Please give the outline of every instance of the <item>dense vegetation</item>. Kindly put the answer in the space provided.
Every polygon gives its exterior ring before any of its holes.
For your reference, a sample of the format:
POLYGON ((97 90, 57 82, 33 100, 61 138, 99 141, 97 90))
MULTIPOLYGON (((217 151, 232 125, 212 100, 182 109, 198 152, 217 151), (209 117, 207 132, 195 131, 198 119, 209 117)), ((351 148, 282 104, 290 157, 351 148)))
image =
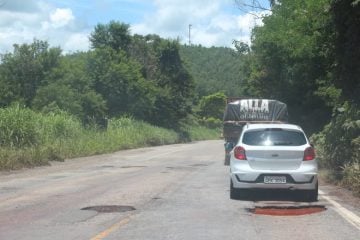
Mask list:
POLYGON ((221 47, 215 47, 207 48, 200 46, 186 46, 180 46, 180 52, 181 56, 184 61, 185 65, 189 72, 193 77, 195 85, 195 93, 199 98, 213 94, 220 91, 224 92, 228 96, 238 96, 242 95, 242 87, 244 79, 245 78, 242 69, 244 61, 234 49, 221 47))
POLYGON ((179 52, 180 44, 174 40, 166 40, 154 35, 143 36, 130 34, 129 25, 113 21, 107 24, 98 24, 90 36, 92 50, 85 52, 63 55, 59 47, 50 47, 46 41, 35 40, 30 44, 15 44, 13 51, 1 55, 0 74, 0 129, 1 161, 0 168, 16 168, 21 166, 42 164, 48 160, 117 150, 132 147, 214 138, 219 136, 218 126, 212 126, 212 130, 201 126, 197 117, 193 115, 194 84, 192 77, 184 66, 179 52))
POLYGON ((272 14, 263 18, 264 25, 257 27, 253 30, 251 50, 244 59, 248 63, 244 65, 248 74, 243 90, 245 95, 278 99, 287 103, 290 111, 291 121, 300 124, 310 134, 316 133, 312 138, 316 145, 321 166, 330 169, 332 177, 346 183, 356 191, 360 193, 360 111, 359 107, 360 101, 360 1, 350 0, 282 0, 272 2, 272 14))
POLYGON ((162 39, 157 36, 130 36, 128 25, 111 21, 108 25, 99 24, 90 36, 92 51, 70 55, 62 56, 60 48, 50 48, 46 42, 35 40, 32 44, 14 45, 14 52, 2 55, 2 63, 0 67, 0 83, 1 87, 0 106, 5 107, 17 102, 22 105, 44 112, 50 112, 60 109, 75 115, 84 122, 93 121, 97 122, 106 117, 116 117, 128 114, 138 119, 169 128, 179 128, 181 122, 191 111, 193 92, 193 79, 183 66, 179 53, 179 44, 175 41, 162 39))

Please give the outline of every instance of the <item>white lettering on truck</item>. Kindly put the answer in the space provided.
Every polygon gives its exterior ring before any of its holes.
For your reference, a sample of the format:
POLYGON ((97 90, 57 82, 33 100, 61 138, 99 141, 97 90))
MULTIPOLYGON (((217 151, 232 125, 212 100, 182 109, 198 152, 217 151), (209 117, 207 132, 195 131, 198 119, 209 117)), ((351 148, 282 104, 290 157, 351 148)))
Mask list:
POLYGON ((269 101, 267 100, 252 99, 250 100, 241 100, 240 105, 240 111, 243 112, 254 111, 269 112, 269 101))
POLYGON ((248 99, 244 100, 240 100, 240 112, 242 116, 242 118, 247 119, 256 119, 261 120, 261 119, 265 120, 268 118, 269 110, 269 101, 267 100, 253 99, 248 99))

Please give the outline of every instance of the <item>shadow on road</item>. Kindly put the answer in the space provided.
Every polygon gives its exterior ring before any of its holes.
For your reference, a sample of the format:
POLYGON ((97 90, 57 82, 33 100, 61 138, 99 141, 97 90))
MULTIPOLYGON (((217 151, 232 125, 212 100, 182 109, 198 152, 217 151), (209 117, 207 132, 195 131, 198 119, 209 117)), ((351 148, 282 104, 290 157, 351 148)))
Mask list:
POLYGON ((287 201, 298 202, 302 202, 306 201, 306 197, 303 192, 299 191, 281 190, 268 190, 262 189, 260 190, 247 190, 245 194, 242 194, 242 196, 239 196, 238 200, 252 201, 256 202, 261 201, 287 201))

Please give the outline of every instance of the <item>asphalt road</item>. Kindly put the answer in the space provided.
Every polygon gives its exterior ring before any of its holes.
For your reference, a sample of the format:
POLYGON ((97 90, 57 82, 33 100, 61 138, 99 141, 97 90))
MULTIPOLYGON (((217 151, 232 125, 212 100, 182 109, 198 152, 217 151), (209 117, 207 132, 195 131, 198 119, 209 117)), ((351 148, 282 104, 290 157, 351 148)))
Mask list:
POLYGON ((231 239, 300 239, 353 240, 360 239, 360 202, 344 189, 330 185, 320 184, 321 195, 317 203, 303 203, 297 193, 269 191, 253 193, 248 199, 229 200, 229 184, 228 167, 223 165, 223 141, 204 141, 190 144, 182 144, 123 151, 112 154, 69 160, 62 163, 55 162, 50 166, 11 172, 0 172, 0 240, 21 239, 132 239, 156 240, 169 239, 204 239, 208 240, 231 239), (268 207, 304 209, 310 206, 316 206, 326 209, 322 212, 297 216, 274 216, 254 214, 251 209, 268 207))

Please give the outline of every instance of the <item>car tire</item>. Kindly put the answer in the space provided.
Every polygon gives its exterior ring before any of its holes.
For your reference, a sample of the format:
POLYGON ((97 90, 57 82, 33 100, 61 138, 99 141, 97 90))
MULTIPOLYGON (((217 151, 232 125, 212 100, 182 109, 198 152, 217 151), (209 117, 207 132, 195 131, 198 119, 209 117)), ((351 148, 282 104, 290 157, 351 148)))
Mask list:
POLYGON ((246 200, 249 196, 249 190, 247 189, 238 189, 233 187, 233 184, 231 179, 230 184, 230 199, 238 200, 242 199, 246 200))
POLYGON ((318 200, 318 184, 317 182, 315 189, 313 190, 307 190, 306 196, 306 200, 309 202, 317 202, 318 200))

